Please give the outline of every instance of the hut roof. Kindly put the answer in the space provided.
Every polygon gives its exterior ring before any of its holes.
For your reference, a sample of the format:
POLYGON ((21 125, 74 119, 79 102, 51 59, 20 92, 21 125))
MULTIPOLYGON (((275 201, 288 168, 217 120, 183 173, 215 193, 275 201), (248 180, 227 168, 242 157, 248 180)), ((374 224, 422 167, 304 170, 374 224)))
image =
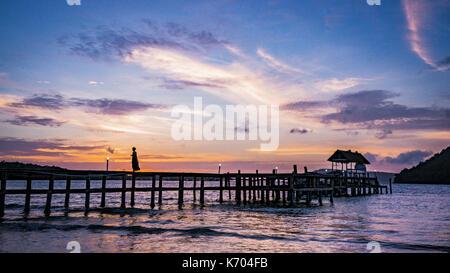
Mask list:
POLYGON ((353 152, 350 150, 346 151, 340 150, 336 150, 336 151, 328 160, 328 161, 337 162, 348 163, 353 162, 359 164, 370 164, 370 162, 361 154, 356 151, 357 152, 353 152))

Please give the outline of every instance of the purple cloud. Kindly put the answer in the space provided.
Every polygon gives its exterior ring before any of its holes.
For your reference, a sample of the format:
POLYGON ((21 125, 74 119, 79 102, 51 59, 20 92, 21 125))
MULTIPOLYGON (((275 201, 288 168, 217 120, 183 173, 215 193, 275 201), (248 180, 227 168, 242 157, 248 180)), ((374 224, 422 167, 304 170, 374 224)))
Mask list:
POLYGON ((438 109, 423 107, 410 107, 394 103, 388 100, 399 95, 392 92, 381 90, 371 90, 369 91, 361 91, 354 93, 346 94, 338 96, 332 103, 337 104, 338 112, 325 115, 321 117, 322 123, 328 123, 331 121, 336 121, 343 124, 350 123, 363 123, 364 127, 391 130, 396 127, 401 129, 402 125, 404 129, 417 129, 418 126, 422 128, 428 124, 431 128, 442 129, 449 129, 450 125, 448 113, 449 109, 438 109), (374 121, 385 121, 382 123, 378 122, 376 125, 374 121), (426 123, 421 125, 416 122, 422 122, 426 123))
POLYGON ((391 164, 416 164, 422 161, 427 157, 433 154, 431 151, 426 151, 414 150, 416 151, 412 151, 399 154, 397 157, 387 157, 383 160, 391 164))
POLYGON ((23 99, 22 102, 14 103, 9 104, 9 106, 19 108, 25 108, 32 107, 57 110, 62 108, 65 104, 64 99, 61 95, 55 94, 57 95, 43 94, 37 94, 39 95, 34 95, 30 97, 26 98, 23 99))
POLYGON ((167 23, 164 28, 160 28, 153 22, 145 19, 141 21, 147 26, 142 32, 124 27, 120 29, 112 29, 105 26, 100 26, 88 32, 75 34, 68 34, 58 38, 57 42, 60 46, 68 48, 71 53, 82 56, 88 57, 95 60, 103 59, 104 60, 111 60, 117 57, 121 58, 128 55, 136 48, 149 46, 158 47, 165 47, 198 51, 199 48, 204 49, 210 46, 227 44, 227 42, 219 39, 215 35, 208 31, 203 30, 199 31, 192 31, 181 25, 176 23, 167 23))
POLYGON ((15 116, 15 118, 11 120, 8 120, 4 121, 4 122, 19 126, 25 126, 36 125, 54 127, 58 127, 65 123, 51 118, 41 118, 34 116, 15 116))
POLYGON ((0 155, 3 156, 69 156, 65 152, 57 151, 42 151, 45 150, 68 150, 89 151, 101 148, 104 146, 86 146, 66 145, 60 140, 28 140, 16 138, 9 137, 0 138, 0 155))
MULTIPOLYGON (((29 98, 24 98, 21 102, 11 103, 9 105, 10 107, 21 108, 37 108, 59 110, 65 107, 76 107, 85 108, 89 111, 101 114, 110 115, 124 115, 135 112, 143 111, 149 109, 162 109, 168 107, 161 104, 154 104, 137 101, 118 99, 95 99, 73 98, 67 99, 60 95, 34 95, 29 98)), ((18 120, 8 121, 10 123, 18 125, 28 123, 28 124, 32 123, 49 126, 61 126, 58 122, 53 120, 39 119, 33 116, 29 116, 18 120)))
POLYGON ((290 130, 290 133, 293 134, 305 134, 310 132, 310 130, 306 129, 304 129, 294 128, 290 130))
POLYGON ((143 111, 149 109, 161 109, 167 107, 159 104, 152 104, 135 101, 126 100, 118 99, 85 99, 73 98, 69 100, 71 106, 81 107, 85 107, 92 111, 100 114, 113 115, 124 115, 135 112, 143 111))
POLYGON ((324 101, 299 101, 291 103, 280 106, 281 110, 295 111, 300 112, 306 111, 311 109, 320 108, 324 107, 328 105, 328 102, 324 101))

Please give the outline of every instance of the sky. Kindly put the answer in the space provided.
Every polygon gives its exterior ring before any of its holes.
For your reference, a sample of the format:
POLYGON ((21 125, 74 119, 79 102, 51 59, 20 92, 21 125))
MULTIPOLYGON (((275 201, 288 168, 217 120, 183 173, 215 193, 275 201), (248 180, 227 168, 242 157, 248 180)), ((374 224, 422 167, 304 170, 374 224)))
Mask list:
MULTIPOLYGON (((425 0, 381 1, 381 5, 368 5, 366 0, 234 1, 70 0, 6 0, 0 4, 0 160, 28 162, 77 169, 104 169, 108 156, 110 169, 121 170, 131 168, 131 148, 136 146, 142 170, 157 171, 216 171, 220 163, 223 171, 269 171, 276 167, 281 171, 291 171, 293 163, 310 169, 331 168, 328 158, 336 149, 359 151, 370 161, 369 170, 396 172, 419 163, 450 145, 450 0, 425 0), (201 97, 204 105, 270 105, 279 105, 279 146, 273 150, 261 150, 258 140, 175 140, 171 135, 171 129, 176 120, 171 113, 175 105, 193 106, 195 97, 201 97)), ((241 124, 234 129, 247 132, 248 128, 241 124)), ((207 120, 207 114, 195 113, 207 120)))

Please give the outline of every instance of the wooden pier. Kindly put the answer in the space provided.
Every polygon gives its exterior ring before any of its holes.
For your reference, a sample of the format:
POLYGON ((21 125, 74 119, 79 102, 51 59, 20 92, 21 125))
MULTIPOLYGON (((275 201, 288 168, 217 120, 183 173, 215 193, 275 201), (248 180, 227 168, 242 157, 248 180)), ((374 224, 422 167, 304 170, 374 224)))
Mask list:
POLYGON ((70 211, 70 198, 72 194, 83 194, 85 198, 85 214, 89 212, 91 205, 90 194, 101 194, 100 208, 107 208, 108 198, 114 194, 120 194, 120 208, 135 207, 135 193, 140 192, 147 193, 150 198, 149 208, 154 209, 157 201, 158 206, 163 205, 163 192, 178 191, 178 207, 182 210, 184 202, 184 193, 190 190, 193 194, 193 201, 197 203, 197 194, 199 194, 199 205, 204 205, 206 201, 223 203, 227 200, 242 205, 257 203, 269 206, 276 204, 281 204, 285 206, 293 206, 303 200, 307 204, 311 204, 315 198, 320 206, 326 197, 332 204, 335 197, 347 197, 377 194, 388 193, 388 186, 380 185, 376 177, 370 177, 366 175, 348 175, 344 172, 337 172, 329 174, 307 173, 297 173, 297 166, 294 165, 293 173, 277 173, 275 169, 270 173, 243 173, 239 172, 219 174, 207 173, 139 172, 135 173, 129 172, 69 171, 71 173, 49 173, 34 171, 2 171, 0 187, 0 217, 4 217, 5 209, 5 200, 7 195, 24 195, 24 214, 29 212, 32 195, 46 195, 46 199, 44 211, 45 215, 50 215, 52 207, 52 195, 64 195, 64 207, 66 211, 70 211), (7 189, 7 181, 26 180, 26 187, 22 189, 7 189), (48 189, 32 189, 32 180, 49 180, 48 189), (205 200, 206 191, 218 191, 219 200, 205 200), (72 181, 81 181, 85 181, 85 189, 72 188, 72 181), (114 187, 108 187, 108 180, 122 181, 120 188, 114 187), (65 189, 54 189, 54 182, 65 180, 65 189), (178 181, 178 187, 166 187, 163 180, 178 181), (136 187, 136 180, 144 180, 148 183, 148 187, 136 187), (91 188, 91 181, 101 181, 101 188, 91 188), (192 187, 185 187, 185 181, 192 181, 192 187), (126 198, 128 191, 130 194, 129 207, 126 198), (214 185, 215 186, 205 186, 205 180, 214 185), (131 187, 127 187, 127 181, 131 181, 131 187))

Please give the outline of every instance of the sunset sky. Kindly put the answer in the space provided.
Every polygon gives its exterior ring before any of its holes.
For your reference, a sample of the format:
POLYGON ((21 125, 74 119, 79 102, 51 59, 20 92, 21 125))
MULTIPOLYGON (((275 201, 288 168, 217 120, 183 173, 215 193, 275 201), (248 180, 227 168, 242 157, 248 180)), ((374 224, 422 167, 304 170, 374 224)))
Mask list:
POLYGON ((224 1, 82 0, 80 5, 68 5, 65 0, 5 0, 0 4, 0 160, 29 162, 78 169, 104 169, 107 155, 111 158, 110 169, 130 169, 131 147, 136 146, 142 170, 170 170, 215 171, 221 162, 223 171, 269 171, 277 165, 282 171, 291 171, 293 163, 313 169, 331 167, 326 160, 337 148, 361 152, 372 162, 368 170, 397 171, 412 166, 450 145, 450 0, 427 0, 381 1, 381 6, 369 6, 365 0, 245 1, 224 1), (203 105, 274 104, 280 107, 280 144, 276 151, 260 151, 260 141, 174 141, 169 133, 176 118, 171 117, 172 107, 178 104, 193 106, 194 97, 203 97, 203 105))

